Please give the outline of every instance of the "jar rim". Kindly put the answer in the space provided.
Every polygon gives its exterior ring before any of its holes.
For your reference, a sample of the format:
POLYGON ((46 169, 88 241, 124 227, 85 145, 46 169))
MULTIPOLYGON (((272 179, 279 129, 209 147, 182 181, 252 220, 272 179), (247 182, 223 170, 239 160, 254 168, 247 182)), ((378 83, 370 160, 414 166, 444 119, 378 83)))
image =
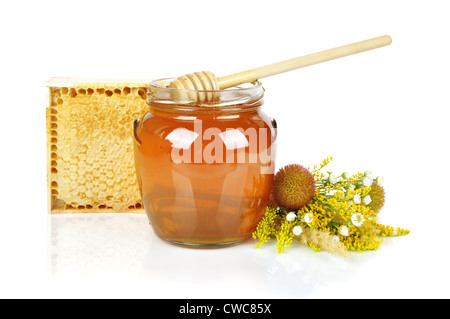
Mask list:
POLYGON ((176 78, 163 78, 154 80, 149 83, 147 103, 170 104, 180 104, 186 106, 217 107, 245 104, 260 100, 264 94, 264 89, 261 83, 257 80, 252 83, 245 83, 241 85, 221 90, 203 90, 181 89, 166 87, 176 78), (214 96, 214 99, 199 99, 200 94, 214 96))

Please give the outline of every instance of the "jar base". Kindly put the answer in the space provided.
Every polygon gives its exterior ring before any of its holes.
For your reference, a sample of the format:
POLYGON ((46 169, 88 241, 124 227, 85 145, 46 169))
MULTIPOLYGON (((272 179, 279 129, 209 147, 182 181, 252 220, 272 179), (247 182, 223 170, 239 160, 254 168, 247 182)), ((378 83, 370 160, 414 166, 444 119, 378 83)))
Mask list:
POLYGON ((213 249, 224 248, 238 245, 243 243, 249 240, 250 238, 236 240, 234 241, 221 242, 213 243, 199 243, 184 241, 173 240, 164 238, 160 238, 165 242, 179 247, 189 248, 204 249, 213 249))

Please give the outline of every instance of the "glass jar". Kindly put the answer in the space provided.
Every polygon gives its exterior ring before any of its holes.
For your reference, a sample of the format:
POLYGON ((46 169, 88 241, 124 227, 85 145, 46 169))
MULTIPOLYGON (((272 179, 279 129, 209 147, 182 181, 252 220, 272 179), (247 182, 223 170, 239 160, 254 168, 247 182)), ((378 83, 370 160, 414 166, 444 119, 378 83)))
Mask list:
POLYGON ((148 94, 149 111, 134 123, 135 157, 138 180, 145 210, 153 230, 160 238, 171 243, 185 246, 208 247, 233 245, 249 239, 261 219, 269 199, 274 173, 274 168, 276 133, 276 122, 261 111, 263 103, 263 88, 259 82, 229 89, 212 91, 179 90, 166 87, 173 79, 163 79, 150 83, 148 94))

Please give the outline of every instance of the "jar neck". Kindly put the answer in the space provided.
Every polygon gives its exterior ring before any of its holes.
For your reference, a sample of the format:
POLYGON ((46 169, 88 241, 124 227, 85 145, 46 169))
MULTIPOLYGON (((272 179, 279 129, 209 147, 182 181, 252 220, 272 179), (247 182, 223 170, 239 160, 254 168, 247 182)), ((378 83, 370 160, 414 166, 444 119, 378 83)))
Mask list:
POLYGON ((200 116, 221 115, 225 116, 242 115, 256 113, 261 109, 259 108, 263 105, 263 101, 261 99, 242 104, 223 107, 199 107, 189 106, 177 104, 164 104, 152 102, 148 102, 150 110, 153 114, 157 114, 165 116, 173 116, 178 115, 189 116, 202 117, 200 116))
POLYGON ((192 115, 209 114, 225 114, 248 113, 257 112, 263 103, 262 100, 264 94, 264 90, 260 82, 251 83, 240 86, 224 90, 183 90, 166 87, 174 79, 164 79, 151 82, 148 91, 148 103, 151 111, 166 113, 188 114, 192 115))

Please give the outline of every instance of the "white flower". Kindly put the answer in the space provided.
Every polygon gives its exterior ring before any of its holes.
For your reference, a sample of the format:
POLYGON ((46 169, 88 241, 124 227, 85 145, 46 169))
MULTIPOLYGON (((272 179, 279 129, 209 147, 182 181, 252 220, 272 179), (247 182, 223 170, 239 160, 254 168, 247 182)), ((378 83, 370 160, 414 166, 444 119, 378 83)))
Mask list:
POLYGON ((371 179, 373 179, 373 173, 372 172, 368 170, 368 171, 365 172, 364 175, 365 176, 371 179))
POLYGON ((338 181, 338 177, 336 175, 332 174, 330 174, 328 178, 328 181, 332 184, 336 184, 338 181))
POLYGON ((372 185, 373 181, 373 178, 366 176, 362 179, 364 180, 362 181, 364 186, 368 187, 372 185))
POLYGON ((375 181, 376 181, 376 183, 380 186, 382 186, 384 183, 384 178, 380 176, 378 176, 375 181))
POLYGON ((339 230, 339 234, 342 236, 346 237, 349 236, 349 231, 347 226, 343 225, 341 226, 340 226, 339 230))
POLYGON ((343 172, 341 176, 343 177, 341 178, 347 179, 351 176, 348 172, 343 172))
POLYGON ((360 194, 355 194, 353 198, 353 202, 356 204, 361 204, 361 198, 360 194))
POLYGON ((372 200, 370 196, 368 195, 367 195, 363 197, 363 201, 362 199, 363 204, 368 205, 372 202, 372 200))
POLYGON ((363 214, 359 213, 354 213, 353 215, 352 213, 351 219, 352 223, 357 227, 359 227, 363 224, 365 220, 363 214))
POLYGON ((286 219, 289 223, 290 222, 294 221, 297 217, 296 213, 294 212, 290 212, 286 215, 286 219))
POLYGON ((336 235, 333 235, 332 237, 332 241, 335 242, 340 242, 340 238, 336 235))
POLYGON ((298 226, 294 226, 292 232, 293 230, 294 235, 298 236, 302 234, 303 232, 303 230, 301 226, 297 225, 298 226))
POLYGON ((303 219, 305 221, 303 222, 310 223, 312 222, 314 218, 313 219, 313 214, 311 213, 306 213, 303 219))
POLYGON ((349 184, 348 189, 353 191, 354 190, 356 189, 356 186, 353 184, 349 184))

